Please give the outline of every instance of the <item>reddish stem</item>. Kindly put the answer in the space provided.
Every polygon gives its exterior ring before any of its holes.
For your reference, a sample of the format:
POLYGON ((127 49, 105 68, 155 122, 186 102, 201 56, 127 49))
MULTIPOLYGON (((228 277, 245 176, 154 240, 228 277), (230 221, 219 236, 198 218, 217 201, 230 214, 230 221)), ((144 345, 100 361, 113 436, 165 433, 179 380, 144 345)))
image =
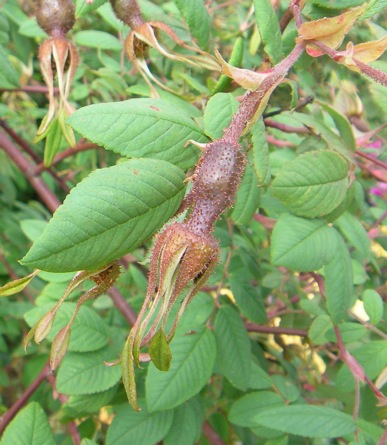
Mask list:
POLYGON ((48 363, 47 363, 42 370, 26 390, 16 401, 6 413, 2 417, 0 423, 0 435, 7 426, 11 421, 24 406, 35 392, 43 381, 49 376, 51 372, 48 363))
POLYGON ((385 429, 382 435, 377 444, 378 445, 386 445, 387 441, 387 429, 385 429))
POLYGON ((274 327, 268 326, 259 325, 251 322, 246 322, 245 325, 248 332, 253 332, 270 334, 279 335, 292 335, 304 337, 308 337, 308 333, 306 330, 291 328, 274 327))
POLYGON ((275 128, 282 131, 286 133, 291 133, 306 134, 311 132, 305 127, 296 127, 285 124, 269 119, 265 119, 264 122, 267 127, 275 128))
MULTIPOLYGON (((99 146, 95 144, 90 142, 80 143, 75 146, 76 147, 71 147, 67 149, 56 155, 51 165, 54 165, 60 162, 64 159, 68 157, 72 156, 83 151, 99 148, 99 146)), ((39 174, 43 171, 48 169, 41 161, 34 169, 35 174, 39 174)))
POLYGON ((377 158, 374 157, 366 153, 356 150, 355 154, 356 153, 359 156, 364 158, 385 169, 387 169, 387 164, 377 158))
POLYGON ((28 181, 35 190, 47 207, 52 213, 55 211, 60 204, 60 202, 54 193, 50 190, 42 179, 35 176, 32 172, 31 164, 20 152, 10 139, 5 134, 0 132, 0 147, 4 149, 5 151, 25 176, 28 181))
MULTIPOLYGON (((48 94, 48 89, 46 86, 36 85, 27 85, 22 87, 16 88, 0 88, 0 93, 5 92, 20 92, 35 93, 39 93, 48 94)), ((57 95, 59 94, 59 88, 55 86, 54 90, 54 94, 57 95)))
MULTIPOLYGON (((10 127, 8 125, 5 121, 0 120, 0 125, 7 133, 12 139, 15 142, 37 163, 41 163, 41 160, 37 153, 31 148, 29 144, 25 141, 10 127)), ((51 168, 47 168, 48 173, 55 179, 63 190, 64 190, 67 194, 70 190, 65 181, 56 174, 51 168)), ((31 165, 31 172, 33 169, 31 165)), ((37 175, 39 173, 33 172, 37 175)))
POLYGON ((136 313, 118 290, 117 288, 113 287, 108 292, 108 293, 112 300, 114 304, 117 308, 122 314, 131 326, 135 324, 137 317, 136 313))
POLYGON ((262 225, 268 230, 272 231, 276 223, 276 220, 260 214, 255 214, 254 217, 254 219, 260 223, 262 225))
POLYGON ((287 57, 278 64, 273 67, 271 76, 264 80, 256 91, 251 91, 247 92, 237 112, 234 116, 229 126, 225 130, 222 140, 232 143, 237 143, 244 131, 248 123, 252 121, 256 112, 260 105, 262 100, 270 90, 277 83, 279 79, 285 76, 287 72, 300 56, 304 50, 304 45, 298 44, 287 57))
POLYGON ((212 427, 208 421, 207 421, 203 423, 202 431, 204 436, 211 445, 226 445, 218 434, 212 427))
MULTIPOLYGON (((52 387, 53 395, 54 399, 59 399, 62 404, 66 403, 68 401, 68 397, 66 395, 58 393, 56 387, 56 380, 55 375, 51 374, 48 376, 48 380, 52 387)), ((80 445, 81 441, 80 435, 76 424, 72 421, 71 420, 68 424, 68 425, 72 439, 74 445, 80 445)))

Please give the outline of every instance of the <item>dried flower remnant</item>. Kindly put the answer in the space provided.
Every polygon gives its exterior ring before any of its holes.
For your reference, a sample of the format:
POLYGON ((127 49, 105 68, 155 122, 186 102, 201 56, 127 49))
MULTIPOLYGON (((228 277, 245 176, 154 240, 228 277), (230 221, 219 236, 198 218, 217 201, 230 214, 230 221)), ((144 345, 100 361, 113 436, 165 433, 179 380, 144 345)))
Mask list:
POLYGON ((166 57, 172 60, 190 64, 196 66, 218 71, 220 66, 211 55, 204 51, 196 47, 187 44, 181 40, 169 26, 164 23, 156 21, 144 21, 138 4, 136 0, 110 0, 116 16, 132 29, 125 41, 125 50, 129 59, 140 73, 149 87, 153 97, 158 97, 158 94, 152 85, 151 81, 155 83, 163 89, 173 92, 154 76, 150 70, 146 61, 146 57, 148 48, 153 48, 166 57), (157 32, 162 32, 173 41, 176 45, 194 52, 198 55, 182 55, 174 51, 165 49, 160 43, 158 37, 157 32))
MULTIPOLYGON (((50 38, 44 41, 39 48, 39 56, 41 71, 49 92, 49 109, 38 130, 35 141, 41 140, 60 129, 62 134, 70 145, 75 145, 74 135, 70 127, 64 123, 65 117, 75 111, 68 100, 72 81, 79 63, 79 57, 75 48, 65 37, 66 33, 73 27, 75 20, 75 7, 71 0, 38 0, 36 4, 35 14, 39 25, 49 34, 50 38), (59 102, 55 99, 54 92, 55 79, 57 79, 59 90, 59 102)), ((61 136, 54 147, 46 147, 45 154, 45 164, 49 166, 60 145, 61 136)))
POLYGON ((180 211, 188 210, 188 216, 184 222, 170 224, 157 238, 152 255, 147 293, 137 320, 130 333, 123 351, 122 360, 123 380, 130 404, 138 411, 134 370, 134 365, 139 366, 139 362, 152 360, 156 367, 164 371, 168 370, 171 356, 168 344, 172 339, 180 319, 189 303, 211 275, 218 261, 219 251, 218 243, 212 234, 215 222, 225 210, 233 204, 236 192, 244 171, 246 160, 240 144, 218 140, 204 146, 204 151, 193 178, 193 187, 181 206, 180 211), (183 293, 178 311, 167 334, 165 332, 167 322, 173 306, 183 293), (141 347, 149 345, 149 354, 140 353, 141 347))
POLYGON ((50 368, 53 370, 57 369, 68 348, 71 334, 71 328, 82 305, 87 301, 95 298, 107 291, 110 287, 114 285, 120 274, 120 268, 117 262, 113 262, 93 272, 83 271, 77 273, 67 287, 63 295, 58 301, 31 329, 25 338, 23 342, 24 349, 26 349, 33 337, 37 344, 47 337, 53 325, 56 316, 62 304, 69 296, 73 292, 83 284, 86 280, 90 280, 94 281, 95 285, 81 296, 78 301, 73 314, 69 322, 66 326, 62 327, 53 340, 51 348, 50 361, 50 368))

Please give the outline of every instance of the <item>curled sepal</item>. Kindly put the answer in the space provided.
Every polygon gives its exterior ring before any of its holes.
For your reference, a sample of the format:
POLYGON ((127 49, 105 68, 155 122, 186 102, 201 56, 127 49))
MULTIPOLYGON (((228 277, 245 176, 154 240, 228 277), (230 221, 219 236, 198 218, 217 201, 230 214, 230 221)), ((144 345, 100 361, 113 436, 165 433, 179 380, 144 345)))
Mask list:
POLYGON ((352 42, 348 42, 347 46, 345 51, 341 51, 337 53, 337 57, 334 58, 337 62, 345 65, 349 68, 354 71, 360 72, 361 71, 355 62, 369 63, 374 61, 381 57, 387 48, 387 36, 375 41, 365 42, 354 46, 352 42))
POLYGON ((169 346, 168 341, 163 329, 159 329, 153 338, 150 344, 149 349, 149 354, 152 361, 156 368, 162 371, 168 371, 170 367, 172 356, 171 350, 169 346))
POLYGON ((138 22, 137 24, 129 34, 125 42, 125 49, 129 59, 140 73, 150 88, 153 97, 158 97, 157 93, 150 81, 154 82, 162 88, 168 91, 173 92, 162 82, 157 79, 150 71, 146 61, 146 54, 149 47, 154 49, 167 58, 194 66, 212 70, 219 70, 220 68, 216 60, 209 54, 196 47, 188 45, 179 38, 170 27, 161 22, 138 22), (179 46, 194 52, 194 55, 183 55, 171 50, 165 48, 160 43, 156 34, 156 30, 162 31, 179 46))
POLYGON ((133 336, 131 331, 125 343, 122 353, 121 368, 122 366, 122 378, 127 397, 130 404, 136 411, 140 411, 137 401, 137 394, 135 377, 134 362, 132 350, 133 346, 133 336))
POLYGON ((30 329, 30 330, 26 336, 24 338, 22 342, 22 345, 25 353, 26 353, 28 345, 34 336, 36 329, 38 325, 39 321, 30 329))
POLYGON ((18 293, 22 291, 31 281, 40 271, 41 270, 36 270, 27 276, 19 279, 13 280, 14 281, 8 283, 1 287, 0 288, 0 297, 4 297, 13 295, 18 293))
POLYGON ((50 369, 53 371, 57 369, 66 352, 68 348, 69 343, 71 334, 71 330, 68 324, 61 329, 55 337, 52 343, 50 357, 50 369))
POLYGON ((55 305, 53 309, 52 309, 41 318, 38 323, 35 329, 34 335, 34 339, 37 344, 39 344, 49 333, 51 329, 57 312, 59 308, 59 305, 55 305))
POLYGON ((43 42, 39 49, 39 58, 42 75, 48 88, 49 96, 49 109, 37 133, 37 137, 44 135, 50 123, 57 114, 59 119, 59 111, 64 110, 67 115, 71 114, 74 110, 73 106, 69 103, 68 98, 70 91, 71 84, 75 75, 76 70, 79 63, 79 56, 74 46, 63 37, 53 37, 43 42), (54 88, 55 78, 57 78, 59 90, 59 103, 55 100, 54 93, 54 88))
POLYGON ((221 66, 222 73, 232 79, 238 84, 244 88, 251 91, 256 91, 263 82, 264 81, 274 75, 271 70, 264 72, 256 72, 251 70, 239 68, 233 66, 227 63, 222 57, 218 50, 215 49, 215 54, 221 66))
MULTIPOLYGON (((339 48, 344 38, 354 24, 358 17, 360 17, 367 5, 363 5, 349 10, 338 16, 334 17, 324 18, 317 20, 304 23, 299 27, 298 32, 299 36, 296 40, 297 43, 313 43, 313 40, 318 41, 333 49, 339 48)), ((308 44, 306 48, 309 55, 316 57, 323 55, 324 51, 313 45, 308 44)))

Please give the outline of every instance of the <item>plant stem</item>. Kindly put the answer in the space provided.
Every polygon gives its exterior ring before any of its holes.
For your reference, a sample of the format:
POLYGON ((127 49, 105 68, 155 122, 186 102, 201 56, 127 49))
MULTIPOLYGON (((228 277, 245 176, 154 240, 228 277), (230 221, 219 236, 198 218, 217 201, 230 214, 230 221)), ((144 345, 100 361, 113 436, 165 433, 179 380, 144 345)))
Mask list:
POLYGON ((291 67, 297 60, 304 50, 304 44, 297 44, 289 55, 272 69, 272 75, 263 81, 257 90, 247 92, 237 112, 234 116, 230 124, 226 129, 222 139, 228 142, 237 143, 244 131, 246 127, 253 119, 262 101, 274 86, 278 83, 279 79, 283 78, 291 67))
MULTIPOLYGON (((56 155, 51 165, 54 165, 60 162, 64 159, 68 157, 72 156, 83 151, 99 148, 99 146, 93 143, 89 142, 79 143, 75 147, 71 147, 67 149, 56 155)), ((41 161, 34 169, 34 173, 38 175, 43 171, 48 169, 41 161)))
POLYGON ((304 337, 308 337, 308 333, 306 330, 291 328, 274 327, 261 325, 250 322, 246 322, 245 325, 248 332, 253 332, 271 334, 278 335, 292 335, 304 337))
POLYGON ((0 423, 0 435, 10 422, 23 407, 38 388, 43 381, 49 376, 51 372, 47 363, 42 370, 26 390, 16 401, 6 413, 2 417, 0 423))
MULTIPOLYGON (((0 93, 5 92, 20 92, 35 93, 39 93, 48 94, 48 89, 46 86, 40 85, 25 85, 25 86, 17 88, 0 88, 0 93)), ((54 94, 59 94, 59 88, 55 86, 54 90, 54 94)))
POLYGON ((307 134, 311 132, 305 127, 296 127, 285 124, 278 122, 275 121, 271 119, 264 119, 264 122, 267 127, 274 128, 286 133, 290 133, 307 134))
POLYGON ((211 445, 226 445, 217 433, 212 427, 208 421, 205 421, 203 425, 202 430, 204 436, 211 445))
MULTIPOLYGON (((49 373, 48 380, 52 387, 53 395, 54 399, 59 399, 62 404, 66 403, 68 399, 68 397, 63 394, 58 393, 56 387, 56 379, 54 375, 49 373)), ((71 420, 68 424, 68 425, 72 439, 74 445, 80 445, 81 441, 80 435, 76 424, 72 421, 71 420)))
POLYGON ((117 288, 113 287, 108 291, 108 293, 112 300, 114 304, 128 322, 132 326, 135 324, 137 317, 136 313, 118 290, 117 288))
MULTIPOLYGON (((15 142, 38 164, 42 162, 39 156, 31 147, 28 143, 24 140, 10 127, 8 125, 4 120, 0 120, 0 125, 12 139, 15 142)), ((70 190, 65 181, 61 178, 50 168, 45 168, 48 172, 58 183, 63 190, 64 190, 67 194, 70 190)), ((31 165, 31 171, 37 176, 42 172, 35 172, 33 167, 31 165)))
POLYGON ((387 164, 380 160, 366 153, 356 150, 355 153, 359 156, 364 158, 385 169, 387 169, 387 164))
POLYGON ((24 157, 13 143, 4 133, 0 132, 0 145, 17 166, 40 197, 50 211, 53 213, 61 203, 53 192, 48 187, 42 179, 35 176, 31 171, 31 163, 24 157))
POLYGON ((385 429, 382 435, 377 444, 378 445, 385 445, 387 442, 387 429, 385 429))

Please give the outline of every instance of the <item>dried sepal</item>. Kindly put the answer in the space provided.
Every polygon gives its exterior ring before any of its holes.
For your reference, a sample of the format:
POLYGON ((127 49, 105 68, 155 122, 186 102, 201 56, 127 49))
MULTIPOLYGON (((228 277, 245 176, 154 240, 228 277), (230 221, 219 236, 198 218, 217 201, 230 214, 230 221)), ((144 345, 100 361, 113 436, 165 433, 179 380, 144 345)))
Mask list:
POLYGON ((52 38, 48 39, 42 43, 39 49, 39 58, 42 75, 48 88, 49 96, 49 109, 37 133, 38 137, 44 134, 56 114, 60 114, 63 109, 67 115, 71 114, 74 110, 73 106, 68 102, 68 98, 71 84, 76 72, 77 67, 79 63, 79 57, 77 52, 73 45, 64 38, 52 38), (58 81, 59 93, 59 103, 56 102, 54 95, 54 85, 56 77, 58 81))
POLYGON ((134 365, 139 366, 140 362, 151 358, 156 360, 155 365, 161 369, 166 370, 169 366, 171 356, 168 344, 172 338, 178 322, 188 303, 211 274, 217 262, 219 252, 218 243, 211 234, 195 234, 186 223, 174 223, 169 226, 158 237, 152 255, 147 293, 136 322, 129 335, 122 354, 122 360, 123 380, 129 402, 138 411, 136 396, 136 386, 134 374, 134 365), (187 287, 187 291, 181 303, 180 309, 169 333, 165 335, 165 328, 171 309, 178 298, 187 287), (153 345, 145 357, 140 352, 140 348, 149 344, 153 345), (157 310, 157 316, 153 317, 157 310))
POLYGON ((221 66, 222 74, 227 76, 234 80, 237 84, 250 91, 255 91, 259 88, 263 81, 269 78, 273 74, 271 70, 264 72, 256 72, 251 70, 239 68, 233 66, 227 63, 222 57, 218 50, 215 49, 215 54, 221 66))
POLYGON ((349 41, 345 51, 340 51, 335 58, 337 62, 345 65, 349 68, 354 71, 360 72, 361 71, 355 62, 369 63, 374 61, 380 58, 387 48, 387 36, 378 40, 367 42, 356 45, 349 41))
POLYGON ((113 262, 106 265, 95 271, 82 271, 76 274, 67 287, 63 295, 58 301, 30 330, 23 342, 25 350, 33 337, 37 344, 47 337, 53 325, 57 313, 60 307, 70 294, 80 286, 86 279, 91 279, 97 284, 79 298, 74 312, 68 324, 59 331, 52 344, 51 355, 50 362, 51 360, 52 369, 56 369, 59 365, 67 349, 71 333, 71 327, 81 307, 85 302, 98 296, 105 292, 116 282, 120 273, 120 268, 117 262, 113 262))
POLYGON ((28 275, 28 276, 18 279, 12 281, 0 287, 0 297, 4 297, 13 295, 22 291, 32 280, 39 272, 40 274, 40 270, 35 270, 35 271, 28 275))
POLYGON ((50 368, 52 371, 56 370, 59 366, 68 348, 70 340, 71 333, 71 329, 69 325, 62 327, 55 337, 52 343, 50 357, 50 368))
POLYGON ((132 29, 125 41, 125 50, 129 59, 140 73, 150 88, 152 97, 158 97, 158 94, 152 84, 152 81, 165 90, 172 92, 165 84, 156 78, 150 71, 146 61, 146 56, 148 48, 153 48, 164 56, 172 60, 208 69, 219 70, 219 65, 216 60, 211 55, 197 47, 189 45, 182 41, 170 27, 164 23, 155 21, 151 21, 147 22, 143 21, 139 7, 135 0, 111 0, 115 15, 132 29), (160 31, 165 34, 178 46, 194 52, 194 55, 183 55, 166 48, 160 44, 156 31, 160 31))
POLYGON ((304 43, 308 44, 305 50, 313 57, 317 57, 323 55, 324 51, 315 46, 307 43, 311 43, 314 40, 320 42, 332 49, 338 48, 341 44, 344 38, 354 24, 358 17, 360 17, 367 5, 363 5, 349 10, 338 16, 328 18, 324 18, 317 20, 303 23, 298 30, 299 37, 296 40, 297 43, 304 43))

